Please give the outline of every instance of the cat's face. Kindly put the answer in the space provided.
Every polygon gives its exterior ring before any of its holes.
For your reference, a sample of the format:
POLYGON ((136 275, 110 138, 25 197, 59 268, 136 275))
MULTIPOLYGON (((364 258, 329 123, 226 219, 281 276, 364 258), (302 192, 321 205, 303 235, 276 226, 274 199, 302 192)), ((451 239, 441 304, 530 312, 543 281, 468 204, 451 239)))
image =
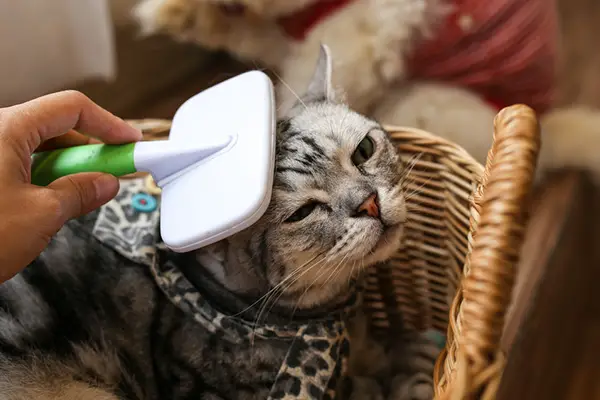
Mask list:
POLYGON ((405 204, 400 181, 402 177, 401 163, 394 147, 380 125, 357 114, 340 105, 323 103, 309 104, 294 117, 279 124, 279 138, 274 191, 269 218, 273 225, 270 246, 276 253, 286 255, 290 270, 306 263, 304 280, 329 281, 340 279, 347 281, 352 268, 357 269, 386 259, 397 249, 406 215, 405 204), (315 262, 308 262, 315 257, 315 262), (340 269, 334 272, 333 267, 340 269))
POLYGON ((287 295, 301 297, 301 305, 307 307, 321 303, 348 286, 351 276, 366 266, 389 258, 399 245, 406 214, 406 208, 402 188, 403 168, 395 148, 380 125, 332 101, 329 76, 330 66, 327 51, 324 47, 315 77, 307 93, 289 115, 278 122, 276 167, 272 200, 268 210, 262 220, 244 234, 250 258, 262 262, 271 287, 283 284, 287 295))

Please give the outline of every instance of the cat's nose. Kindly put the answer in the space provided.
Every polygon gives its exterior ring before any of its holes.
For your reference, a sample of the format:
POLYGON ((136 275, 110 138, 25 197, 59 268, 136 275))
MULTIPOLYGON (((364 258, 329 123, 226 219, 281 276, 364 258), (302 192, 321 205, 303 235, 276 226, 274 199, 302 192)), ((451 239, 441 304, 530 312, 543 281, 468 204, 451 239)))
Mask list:
POLYGON ((367 215, 374 218, 379 218, 380 214, 379 208, 377 204, 377 195, 378 194, 374 193, 369 195, 358 208, 356 212, 356 216, 367 215))

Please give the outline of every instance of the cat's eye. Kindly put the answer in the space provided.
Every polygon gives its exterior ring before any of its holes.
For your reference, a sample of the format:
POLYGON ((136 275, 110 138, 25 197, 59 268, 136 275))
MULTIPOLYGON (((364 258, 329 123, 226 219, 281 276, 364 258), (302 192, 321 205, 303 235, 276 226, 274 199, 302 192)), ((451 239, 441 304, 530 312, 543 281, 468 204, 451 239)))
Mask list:
POLYGON ((319 203, 315 202, 310 202, 301 207, 292 214, 289 218, 285 220, 286 223, 295 222, 302 220, 312 213, 319 203))
POLYGON ((375 148, 374 143, 369 136, 365 136, 362 141, 361 141, 352 155, 351 158, 352 161, 355 166, 358 166, 364 163, 371 158, 374 152, 375 148))

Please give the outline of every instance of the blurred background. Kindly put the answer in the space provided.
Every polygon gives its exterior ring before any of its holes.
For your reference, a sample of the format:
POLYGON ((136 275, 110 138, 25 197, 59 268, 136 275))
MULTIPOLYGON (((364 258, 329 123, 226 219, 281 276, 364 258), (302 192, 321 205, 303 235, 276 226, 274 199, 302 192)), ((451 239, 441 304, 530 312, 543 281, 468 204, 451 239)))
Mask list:
MULTIPOLYGON (((190 96, 205 88, 247 69, 254 68, 254 65, 233 60, 224 53, 207 51, 194 44, 179 42, 166 35, 139 36, 140 27, 132 20, 131 11, 137 0, 54 0, 50 3, 36 0, 0 1, 0 52, 2 79, 0 83, 0 106, 5 106, 63 88, 75 88, 87 94, 104 107, 125 118, 156 117, 170 118, 178 106, 190 96)), ((557 104, 582 104, 600 107, 600 53, 598 49, 598 38, 600 34, 600 2, 593 0, 557 0, 561 33, 561 68, 557 78, 558 92, 557 104)))

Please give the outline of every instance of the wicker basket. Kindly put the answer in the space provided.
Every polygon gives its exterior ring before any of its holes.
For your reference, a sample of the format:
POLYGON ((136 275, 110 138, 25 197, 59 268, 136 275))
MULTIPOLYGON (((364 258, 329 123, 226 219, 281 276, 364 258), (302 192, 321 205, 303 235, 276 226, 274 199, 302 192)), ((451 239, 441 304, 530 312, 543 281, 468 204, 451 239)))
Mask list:
MULTIPOLYGON (((380 333, 392 336, 400 326, 408 326, 418 330, 435 329, 447 332, 446 347, 437 360, 434 373, 436 399, 494 399, 498 388, 504 365, 504 356, 500 348, 505 316, 509 304, 526 223, 530 195, 539 148, 539 128, 534 112, 526 106, 517 105, 501 110, 494 123, 494 141, 485 168, 458 146, 422 130, 394 127, 387 128, 402 154, 409 158, 411 171, 407 180, 409 217, 403 247, 390 262, 371 269, 367 282, 366 304, 373 328, 380 333)), ((148 140, 166 137, 171 122, 159 120, 136 120, 131 122, 143 129, 148 140)))

